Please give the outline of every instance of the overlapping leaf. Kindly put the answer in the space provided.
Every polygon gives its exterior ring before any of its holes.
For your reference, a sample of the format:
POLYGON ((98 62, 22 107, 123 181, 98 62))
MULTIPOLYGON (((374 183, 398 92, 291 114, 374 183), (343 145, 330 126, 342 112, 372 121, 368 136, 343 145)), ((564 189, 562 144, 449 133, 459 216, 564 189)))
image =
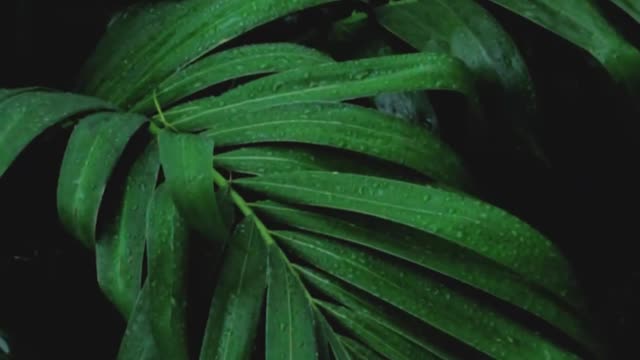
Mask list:
MULTIPOLYGON (((279 72, 306 65, 314 65, 334 61, 316 50, 293 44, 281 43, 279 44, 265 44, 249 45, 230 49, 207 57, 173 74, 157 87, 157 98, 161 104, 168 105, 208 87, 227 81, 247 76, 279 72)), ((144 100, 133 106, 132 111, 146 112, 153 109, 153 100, 151 96, 147 96, 144 100)))
POLYGON ((461 346, 457 343, 457 349, 447 349, 446 344, 451 344, 451 340, 433 328, 428 326, 417 319, 382 302, 378 299, 352 287, 350 288, 343 282, 318 271, 296 265, 296 270, 301 274, 306 283, 310 284, 314 290, 351 310, 366 314, 370 320, 379 324, 390 332, 394 333, 421 348, 423 352, 447 359, 463 359, 462 351, 458 350, 461 346))
POLYGON ((504 114, 513 125, 518 135, 530 145, 534 146, 531 129, 531 122, 535 115, 535 92, 525 64, 514 42, 493 17, 481 6, 472 0, 416 0, 418 1, 393 3, 376 9, 376 20, 387 29, 418 50, 449 53, 463 61, 483 84, 483 88, 491 90, 504 114))
POLYGON ((75 127, 68 144, 60 171, 57 194, 58 212, 62 223, 67 229, 72 234, 86 246, 91 248, 95 243, 95 229, 102 197, 109 178, 121 155, 134 132, 147 120, 143 117, 126 113, 97 113, 84 119, 75 127))
POLYGON ((484 291, 488 294, 497 297, 534 314, 567 333, 586 346, 591 345, 591 340, 581 319, 546 292, 506 268, 450 242, 425 233, 389 223, 355 218, 347 220, 302 210, 269 201, 253 204, 258 213, 285 224, 308 231, 329 236, 377 250, 424 267, 452 278, 484 291))
POLYGON ((369 348, 354 340, 348 337, 342 336, 341 335, 340 340, 345 346, 347 348, 353 359, 364 360, 384 360, 381 356, 369 348))
POLYGON ((20 93, 6 99, 0 103, 0 143, 2 147, 0 154, 0 175, 1 177, 15 159, 34 138, 50 127, 62 122, 75 115, 102 110, 111 109, 111 105, 95 98, 72 94, 36 91, 20 93))
POLYGON ((180 134, 167 131, 162 131, 159 136, 160 158, 164 175, 177 206, 188 223, 203 235, 216 243, 217 252, 221 252, 228 237, 228 232, 217 204, 217 198, 214 191, 212 170, 213 164, 213 141, 202 136, 187 134, 180 134))
MULTIPOLYGON (((393 4, 376 10, 382 23, 417 49, 450 53, 454 55, 427 53, 390 56, 337 63, 317 51, 288 43, 243 46, 207 56, 210 51, 260 25, 287 14, 333 0, 219 0, 189 0, 177 2, 156 2, 135 6, 115 19, 83 72, 83 89, 125 108, 149 113, 156 98, 166 107, 208 87, 241 77, 270 74, 217 96, 179 105, 166 112, 166 129, 158 131, 159 156, 154 142, 130 169, 117 215, 97 241, 99 283, 129 321, 119 359, 188 358, 186 304, 188 225, 219 244, 220 255, 237 209, 244 215, 228 248, 210 309, 201 358, 248 358, 254 355, 254 341, 263 309, 266 313, 266 359, 369 359, 460 358, 455 346, 496 358, 538 359, 543 358, 573 359, 577 356, 514 318, 510 311, 529 311, 589 348, 588 335, 576 314, 583 308, 568 263, 545 237, 506 212, 461 194, 421 184, 423 176, 461 188, 467 181, 460 161, 450 149, 423 128, 363 107, 340 102, 395 92, 441 90, 463 93, 475 110, 478 105, 470 69, 486 81, 498 83, 517 98, 514 115, 531 95, 528 76, 513 44, 490 16, 472 1, 418 1, 393 4), (307 207, 303 209, 260 201, 249 207, 246 199, 260 195, 307 207), (231 171, 260 176, 228 181, 213 166, 231 171), (401 176, 389 169, 368 169, 374 162, 349 163, 364 158, 403 169, 401 176), (144 238, 147 242, 148 275, 141 290, 144 238), (415 183, 387 179, 403 177, 405 172, 421 176, 415 183), (233 147, 213 160, 213 139, 218 147, 233 147), (155 190, 160 161, 166 183, 155 190), (198 135, 175 132, 207 130, 198 135)), ((125 145, 145 119, 131 114, 102 113, 85 118, 75 129, 63 165, 59 194, 62 219, 77 237, 92 246, 102 192, 125 145)), ((566 2, 493 0, 536 21, 594 53, 619 80, 631 72, 635 52, 608 26, 589 2, 566 2)), ((22 94, 0 90, 0 176, 32 138, 48 127, 80 114, 112 109, 109 105, 91 98, 38 92, 22 94)))
POLYGON ((187 344, 186 309, 187 304, 186 293, 187 283, 186 279, 188 243, 188 235, 186 225, 173 201, 171 193, 167 186, 161 185, 155 192, 154 196, 147 215, 147 240, 148 270, 147 281, 149 285, 148 319, 152 335, 157 346, 157 351, 163 358, 181 360, 189 359, 187 344))
POLYGON ((333 147, 360 153, 405 166, 441 182, 463 187, 467 177, 461 161, 449 147, 426 130, 377 111, 349 104, 333 103, 297 103, 292 105, 272 107, 256 113, 243 113, 232 117, 219 119, 209 125, 205 135, 213 138, 218 146, 240 145, 265 142, 296 142, 333 147))
POLYGON ((127 108, 133 105, 178 69, 197 59, 208 52, 254 28, 288 14, 311 7, 331 2, 336 0, 298 0, 294 1, 264 0, 249 1, 243 0, 187 0, 177 2, 171 1, 155 2, 132 8, 114 20, 83 70, 83 90, 127 108))
POLYGON ((146 235, 146 215, 158 177, 159 163, 157 143, 153 142, 139 157, 128 172, 121 201, 118 206, 117 212, 114 220, 102 234, 97 238, 95 249, 96 253, 97 275, 98 282, 102 290, 126 318, 131 314, 142 284, 143 263, 146 235))
POLYGON ((293 359, 318 359, 313 309, 300 280, 293 272, 287 259, 279 248, 273 243, 269 245, 268 270, 267 311, 266 324, 266 360, 293 359))
POLYGON ((165 113, 168 122, 178 130, 195 130, 208 128, 223 118, 236 115, 240 112, 262 110, 270 107, 298 102, 323 101, 339 101, 371 96, 381 93, 430 89, 455 91, 468 95, 471 102, 475 101, 473 83, 464 65, 456 59, 444 54, 423 54, 398 55, 335 63, 328 63, 315 66, 303 67, 261 78, 231 90, 218 97, 202 99, 173 108, 165 113))
POLYGON ((288 231, 277 231, 276 236, 291 251, 298 257, 401 309, 486 354, 498 358, 538 359, 547 356, 559 359, 574 359, 571 354, 540 337, 485 303, 472 301, 462 292, 443 283, 425 273, 417 271, 405 263, 397 262, 379 255, 361 251, 351 246, 314 235, 288 231))
POLYGON ((151 329, 151 317, 153 316, 150 310, 150 296, 148 283, 145 283, 138 295, 136 302, 128 321, 127 327, 120 345, 117 357, 118 360, 152 360, 158 358, 158 347, 151 329))
POLYGON ((624 10, 638 22, 640 23, 640 2, 639 2, 635 0, 612 0, 613 2, 624 10))
POLYGON ((265 243, 260 236, 252 218, 246 217, 236 228, 236 232, 225 254, 225 261, 210 308, 209 317, 200 355, 200 359, 250 359, 253 349, 267 282, 266 270, 267 254, 265 243))
POLYGON ((410 360, 418 358, 428 360, 437 360, 441 358, 431 353, 426 352, 421 348, 395 333, 368 318, 366 314, 348 310, 348 309, 320 301, 321 306, 334 318, 342 325, 350 329, 353 334, 362 341, 366 343, 369 347, 391 359, 397 359, 410 360))
POLYGON ((490 0, 546 28, 589 52, 602 63, 616 81, 624 85, 635 97, 640 96, 640 52, 622 38, 601 14, 600 10, 592 0, 566 0, 562 1, 550 0, 490 0))
POLYGON ((395 222, 436 235, 486 257, 511 269, 525 278, 552 292, 572 304, 576 303, 575 287, 569 266, 556 248, 538 232, 502 210, 466 196, 430 187, 416 185, 403 182, 359 175, 308 171, 302 171, 236 180, 238 186, 260 192, 266 195, 294 203, 332 208, 370 215, 395 222))
POLYGON ((338 151, 325 147, 298 146, 290 143, 276 145, 270 145, 248 146, 218 154, 216 158, 216 166, 235 172, 254 175, 262 175, 303 170, 316 170, 350 172, 404 180, 419 183, 426 183, 428 178, 402 172, 403 167, 392 167, 388 162, 377 162, 368 157, 357 156, 353 153, 338 151))

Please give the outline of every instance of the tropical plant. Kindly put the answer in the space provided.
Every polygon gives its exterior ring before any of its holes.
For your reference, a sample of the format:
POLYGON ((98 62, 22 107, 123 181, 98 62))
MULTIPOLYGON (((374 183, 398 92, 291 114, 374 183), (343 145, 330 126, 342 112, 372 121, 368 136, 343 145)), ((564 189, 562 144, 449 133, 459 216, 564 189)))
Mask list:
MULTIPOLYGON (((0 89, 0 177, 31 141, 52 126, 72 129, 59 175, 57 205, 62 225, 84 245, 95 252, 99 287, 129 322, 118 353, 118 359, 248 359, 377 359, 566 359, 606 356, 591 326, 587 305, 568 262, 553 242, 525 222, 484 200, 459 151, 423 122, 426 112, 433 126, 439 107, 430 105, 429 96, 438 92, 453 93, 466 118, 459 131, 475 150, 486 141, 475 137, 485 125, 513 128, 515 146, 545 158, 535 137, 536 104, 534 86, 516 44, 482 2, 469 0, 413 0, 375 3, 342 2, 340 16, 327 16, 325 28, 288 35, 290 42, 249 41, 276 20, 305 11, 317 14, 339 2, 328 0, 184 0, 138 4, 116 15, 84 68, 75 94, 36 88, 0 89), (208 314, 191 311, 193 288, 211 301, 208 314), (207 318, 205 329, 193 330, 194 318, 207 318)), ((499 5, 542 26, 589 52, 610 74, 614 84, 635 100, 640 94, 640 53, 607 22, 595 4, 587 0, 492 0, 499 5)), ((637 2, 620 0, 614 2, 638 20, 637 2)))

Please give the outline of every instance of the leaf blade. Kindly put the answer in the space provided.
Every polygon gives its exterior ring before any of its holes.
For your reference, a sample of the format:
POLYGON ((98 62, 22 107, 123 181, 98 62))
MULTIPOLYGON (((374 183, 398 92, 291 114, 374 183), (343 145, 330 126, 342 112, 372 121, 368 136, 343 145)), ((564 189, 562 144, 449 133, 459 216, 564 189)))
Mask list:
POLYGON ((0 175, 1 177, 11 164, 29 143, 46 129, 63 121, 72 116, 86 112, 112 109, 112 106, 98 99, 74 94, 39 92, 27 92, 5 99, 0 105, 0 141, 3 145, 3 150, 0 154, 0 175))
MULTIPOLYGON (((159 84, 157 88, 157 97, 159 102, 165 106, 169 105, 208 87, 230 80, 253 75, 265 74, 284 71, 294 67, 312 64, 319 64, 333 61, 331 58, 315 50, 294 44, 282 43, 271 43, 240 46, 208 56, 178 71, 159 84)), ((132 111, 147 112, 153 109, 153 99, 149 95, 132 107, 132 111)))
POLYGON ((338 103, 297 103, 292 105, 276 106, 260 111, 259 114, 251 112, 215 121, 203 134, 212 138, 219 147, 268 142, 296 142, 337 148, 363 154, 369 156, 407 167, 441 182, 464 188, 469 179, 461 160, 447 145, 423 127, 405 122, 377 111, 354 105, 338 103), (308 131, 311 126, 315 131, 308 131))
POLYGON ((116 164, 132 136, 144 123, 146 119, 140 116, 126 113, 98 113, 84 118, 74 129, 66 149, 60 172, 57 191, 57 206, 60 220, 69 232, 86 246, 92 248, 95 244, 95 229, 102 198, 110 176, 116 164))
POLYGON ((630 94, 636 97, 640 95, 640 51, 627 42, 607 21, 602 15, 597 5, 591 0, 568 0, 564 1, 542 0, 490 0, 493 2, 551 31, 591 53, 595 58, 599 60, 611 75, 614 80, 626 87, 630 94))
POLYGON ((636 1, 630 0, 612 0, 615 4, 621 8, 631 16, 638 22, 640 23, 640 3, 636 1))
POLYGON ((438 360, 442 358, 427 352, 394 333, 387 330, 380 325, 368 319, 365 314, 349 310, 345 308, 321 301, 316 302, 341 324, 347 328, 361 341, 369 346, 375 351, 390 359, 407 360, 415 359, 438 360))
POLYGON ((234 237, 227 250, 223 267, 221 271, 221 278, 218 283, 211 304, 206 330, 199 359, 246 359, 250 358, 266 287, 266 268, 267 254, 265 245, 255 226, 253 218, 247 216, 238 226, 234 237))
POLYGON ((474 300, 460 291, 431 277, 428 273, 419 272, 403 263, 394 261, 376 254, 364 252, 350 246, 318 236, 287 231, 279 231, 274 234, 286 248, 297 257, 395 306, 484 353, 490 356, 501 358, 517 357, 524 359, 538 359, 545 356, 561 359, 574 359, 575 356, 517 323, 487 304, 474 300))
POLYGON ((381 218, 417 229, 446 239, 506 266, 527 279, 549 290, 572 305, 580 306, 580 299, 574 292, 577 286, 567 262, 548 240, 534 229, 504 211, 472 198, 428 186, 423 186, 397 181, 360 175, 309 171, 300 171, 291 173, 239 179, 234 182, 237 186, 271 196, 276 200, 300 204, 338 209, 381 218))
POLYGON ((192 62, 208 52, 254 28, 293 12, 335 1, 336 0, 306 0, 290 2, 284 2, 277 0, 263 0, 248 2, 241 0, 225 0, 213 2, 206 0, 189 0, 176 3, 164 2, 139 6, 122 16, 119 21, 114 22, 85 66, 82 76, 86 85, 84 90, 121 106, 128 108, 148 93, 175 70, 192 62))
POLYGON ((328 216, 287 206, 270 201, 263 201, 251 205, 257 213, 269 219, 303 230, 331 237, 359 245, 397 257, 471 286, 533 314, 566 333, 586 347, 590 347, 594 343, 586 325, 578 316, 550 294, 507 269, 485 258, 440 238, 389 223, 384 223, 351 217, 347 220, 333 216, 328 216))
POLYGON ((172 199, 171 193, 167 186, 161 185, 156 191, 147 215, 147 239, 149 298, 149 306, 151 329, 160 353, 171 359, 189 359, 187 344, 186 319, 186 281, 188 238, 188 234, 184 221, 181 217, 172 199))
POLYGON ((240 111, 254 111, 294 102, 329 101, 339 101, 371 96, 381 93, 388 92, 434 89, 446 90, 459 92, 469 96, 471 103, 475 101, 472 81, 464 65, 447 54, 413 54, 386 56, 345 62, 329 63, 307 67, 303 67, 258 79, 227 92, 216 98, 202 99, 170 109, 164 113, 171 125, 181 130, 197 130, 206 128, 211 121, 233 115, 240 111))
POLYGON ((179 134, 167 131, 162 131, 158 138, 160 149, 160 159, 165 177, 170 190, 180 211, 189 224, 202 235, 216 244, 217 251, 221 252, 228 238, 228 232, 218 207, 216 195, 214 191, 213 164, 213 151, 214 145, 212 141, 201 136, 190 134, 179 134))
POLYGON ((114 223, 102 234, 97 239, 95 249, 96 253, 97 279, 102 290, 125 318, 129 317, 139 293, 142 282, 143 263, 146 234, 146 216, 157 180, 159 165, 157 143, 153 142, 138 158, 128 173, 123 196, 114 223))
POLYGON ((268 270, 269 279, 267 295, 266 346, 266 360, 297 359, 317 359, 317 350, 316 337, 314 331, 314 318, 310 302, 300 281, 291 269, 287 259, 279 248, 274 244, 269 244, 268 270))
POLYGON ((125 332, 121 341, 117 357, 118 360, 152 360, 158 358, 158 351, 156 342, 151 330, 149 288, 148 283, 145 283, 138 295, 132 313, 128 316, 129 320, 125 332))
POLYGON ((495 102, 500 104, 500 112, 496 115, 506 116, 519 137, 536 152, 538 148, 531 133, 536 108, 536 98, 532 82, 523 59, 512 39, 492 15, 473 0, 433 1, 418 0, 413 2, 395 3, 376 8, 376 20, 388 30, 413 47, 421 51, 435 51, 449 53, 463 61, 482 83, 482 87, 493 91, 483 91, 484 97, 493 97, 495 102))

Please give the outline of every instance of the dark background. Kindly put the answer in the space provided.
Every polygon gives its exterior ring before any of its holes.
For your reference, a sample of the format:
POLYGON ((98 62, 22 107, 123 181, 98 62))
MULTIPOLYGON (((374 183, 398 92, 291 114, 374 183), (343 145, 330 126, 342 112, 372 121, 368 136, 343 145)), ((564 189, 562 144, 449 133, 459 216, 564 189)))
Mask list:
MULTIPOLYGON (((515 38, 528 64, 538 92, 541 109, 541 138, 552 167, 545 167, 532 159, 495 146, 473 164, 484 194, 495 203, 514 212, 543 231, 562 247, 576 266, 599 322, 598 327, 616 354, 614 358, 629 358, 626 352, 635 348, 637 331, 633 325, 640 319, 640 270, 633 244, 637 239, 637 164, 637 115, 631 114, 622 94, 613 90, 605 72, 582 51, 551 34, 490 4, 485 3, 515 38)), ((93 255, 68 236, 58 224, 55 203, 56 180, 65 144, 65 131, 55 130, 47 133, 25 152, 0 181, 0 328, 8 333, 13 352, 17 359, 68 358, 109 359, 114 357, 124 324, 117 312, 102 296, 96 284, 93 255)), ((110 13, 128 1, 70 1, 2 0, 0 4, 0 88, 36 85, 69 90, 73 89, 75 74, 103 31, 110 13)), ((636 45, 640 44, 638 25, 608 2, 602 2, 607 14, 636 45)))

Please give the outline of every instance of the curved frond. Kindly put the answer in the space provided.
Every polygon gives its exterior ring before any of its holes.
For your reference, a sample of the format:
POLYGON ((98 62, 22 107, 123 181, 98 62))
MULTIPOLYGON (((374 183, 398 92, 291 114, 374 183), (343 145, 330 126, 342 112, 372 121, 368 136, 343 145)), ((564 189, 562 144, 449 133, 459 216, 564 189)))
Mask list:
POLYGON ((61 168, 57 193, 58 212, 62 223, 67 229, 72 234, 86 246, 92 248, 95 244, 95 229, 98 218, 98 213, 103 195, 109 178, 132 135, 139 129, 146 120, 143 116, 124 113, 98 113, 84 118, 74 129, 67 147, 61 168))
POLYGON ((0 103, 0 141, 2 148, 0 155, 0 175, 1 177, 11 164, 27 145, 48 128, 64 121, 76 115, 104 110, 110 110, 114 108, 104 101, 90 97, 72 94, 36 91, 32 92, 19 90, 19 93, 13 92, 11 96, 0 103))

